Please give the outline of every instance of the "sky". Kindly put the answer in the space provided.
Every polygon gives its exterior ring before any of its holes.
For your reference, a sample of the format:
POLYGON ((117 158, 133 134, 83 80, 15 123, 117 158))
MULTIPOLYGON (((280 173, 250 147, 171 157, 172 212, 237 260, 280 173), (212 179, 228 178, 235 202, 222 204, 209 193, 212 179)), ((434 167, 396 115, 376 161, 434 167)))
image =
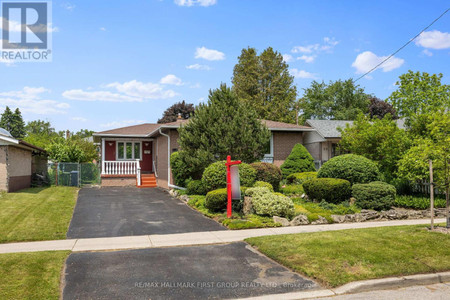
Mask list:
MULTIPOLYGON (((92 0, 88 1, 52 1, 52 62, 14 63, 0 58, 0 111, 7 105, 21 110, 25 121, 40 119, 49 121, 58 130, 78 130, 83 128, 99 131, 147 122, 155 123, 167 107, 182 100, 196 104, 206 101, 210 90, 218 87, 222 83, 231 84, 233 68, 243 48, 254 47, 260 52, 269 46, 284 55, 300 97, 313 80, 322 81, 357 78, 399 48, 428 25, 450 6, 448 1, 379 1, 209 0, 143 0, 129 1, 92 0)), ((414 41, 377 70, 357 82, 366 92, 385 100, 396 88, 395 84, 399 76, 409 70, 443 74, 443 83, 450 84, 450 11, 414 41)))

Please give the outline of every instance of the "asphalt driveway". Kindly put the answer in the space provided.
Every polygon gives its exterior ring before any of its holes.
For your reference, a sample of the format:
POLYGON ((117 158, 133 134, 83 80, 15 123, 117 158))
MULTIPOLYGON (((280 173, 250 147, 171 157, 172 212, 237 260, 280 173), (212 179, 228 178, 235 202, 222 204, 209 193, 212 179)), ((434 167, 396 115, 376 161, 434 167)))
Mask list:
POLYGON ((102 188, 84 188, 80 190, 77 202, 66 238, 84 238, 130 236, 134 235, 165 234, 204 231, 226 230, 226 228, 190 208, 180 200, 172 198, 167 192, 157 188, 141 189, 133 187, 106 187, 102 188))
POLYGON ((65 276, 65 285, 63 291, 63 299, 208 299, 213 298, 218 299, 237 298, 300 291, 320 288, 317 284, 287 269, 255 251, 244 242, 230 244, 182 247, 145 249, 109 252, 98 252, 72 253, 66 261, 65 276))

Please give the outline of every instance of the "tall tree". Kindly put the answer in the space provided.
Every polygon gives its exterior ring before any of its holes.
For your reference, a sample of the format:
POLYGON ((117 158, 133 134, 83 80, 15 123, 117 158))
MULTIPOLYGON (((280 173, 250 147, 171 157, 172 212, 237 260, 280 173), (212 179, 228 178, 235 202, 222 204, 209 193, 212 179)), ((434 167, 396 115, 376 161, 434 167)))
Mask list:
POLYGON ((370 98, 369 110, 369 114, 371 118, 377 117, 376 118, 380 119, 384 118, 387 114, 391 115, 393 119, 397 119, 398 118, 396 112, 396 111, 391 104, 380 99, 375 97, 370 98))
POLYGON ((25 134, 25 125, 20 111, 18 107, 13 113, 7 105, 5 109, 5 110, 1 116, 0 121, 0 127, 5 129, 10 132, 13 137, 16 138, 20 139, 24 138, 25 134))
POLYGON ((442 84, 441 81, 443 74, 435 74, 431 75, 425 72, 414 72, 410 70, 406 73, 400 76, 396 84, 398 87, 390 96, 388 100, 394 107, 399 115, 399 116, 409 118, 407 119, 413 118, 419 115, 430 113, 437 111, 449 111, 450 107, 450 85, 442 84))
POLYGON ((58 135, 55 131, 55 129, 51 126, 50 122, 42 120, 34 120, 27 123, 25 127, 26 135, 23 140, 34 145, 42 148, 46 148, 52 141, 58 137, 58 135))
POLYGON ((192 116, 194 115, 194 111, 195 109, 193 104, 187 103, 183 100, 182 102, 175 103, 164 111, 162 118, 157 121, 157 123, 168 123, 177 121, 179 114, 184 119, 188 119, 192 116))
POLYGON ((270 137, 270 133, 266 127, 258 120, 255 111, 239 100, 233 91, 224 84, 221 84, 220 88, 210 91, 208 102, 204 104, 200 104, 196 109, 196 113, 189 123, 179 129, 180 156, 181 160, 189 167, 192 178, 198 178, 206 167, 213 162, 226 159, 227 155, 231 155, 233 159, 239 159, 245 162, 250 163, 262 158, 266 151, 266 145, 269 141, 270 137))
POLYGON ((312 82, 310 87, 305 89, 301 108, 303 121, 310 118, 319 119, 344 120, 355 120, 360 113, 366 114, 368 111, 369 97, 360 86, 355 84, 352 79, 349 79, 344 81, 340 80, 334 82, 330 80, 329 85, 322 81, 321 83, 315 81, 312 82))
POLYGON ((243 102, 254 108, 259 118, 277 121, 282 121, 291 123, 295 122, 295 111, 293 108, 296 98, 297 92, 293 82, 295 78, 289 74, 288 65, 283 59, 282 55, 270 47, 266 49, 258 56, 256 48, 243 49, 234 68, 232 81, 234 90, 238 98, 243 102))

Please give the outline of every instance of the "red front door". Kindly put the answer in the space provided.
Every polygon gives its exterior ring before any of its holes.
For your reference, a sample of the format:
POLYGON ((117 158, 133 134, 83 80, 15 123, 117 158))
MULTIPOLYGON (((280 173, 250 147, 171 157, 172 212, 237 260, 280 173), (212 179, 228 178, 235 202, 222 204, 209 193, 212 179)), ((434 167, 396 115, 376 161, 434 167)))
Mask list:
POLYGON ((146 172, 152 172, 153 167, 152 164, 153 164, 152 159, 152 142, 150 141, 142 141, 142 156, 141 167, 141 171, 146 172))

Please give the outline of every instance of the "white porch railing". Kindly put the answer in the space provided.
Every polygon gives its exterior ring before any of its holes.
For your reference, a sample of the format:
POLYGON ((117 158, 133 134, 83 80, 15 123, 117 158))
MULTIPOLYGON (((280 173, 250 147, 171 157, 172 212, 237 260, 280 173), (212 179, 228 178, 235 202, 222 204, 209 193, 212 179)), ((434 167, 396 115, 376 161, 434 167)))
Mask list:
POLYGON ((102 175, 137 175, 138 173, 138 169, 140 172, 140 165, 139 160, 134 160, 136 161, 103 161, 102 164, 102 175))

